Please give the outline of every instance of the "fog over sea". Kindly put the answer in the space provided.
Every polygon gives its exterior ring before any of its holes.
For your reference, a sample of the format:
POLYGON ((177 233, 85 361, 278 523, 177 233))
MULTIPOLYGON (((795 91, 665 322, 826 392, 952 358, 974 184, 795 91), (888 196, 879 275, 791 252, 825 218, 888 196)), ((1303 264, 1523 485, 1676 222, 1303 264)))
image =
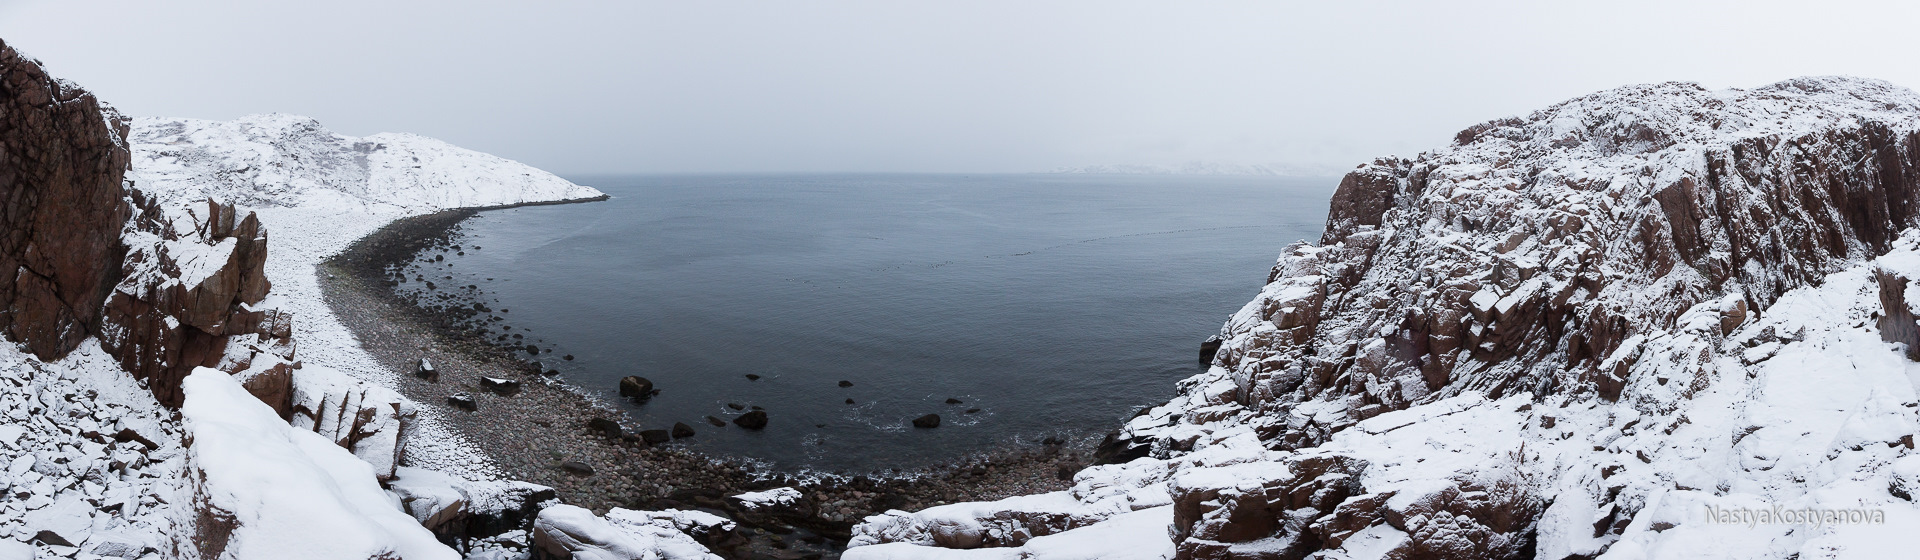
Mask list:
POLYGON ((424 252, 414 271, 443 286, 477 285, 490 308, 508 310, 492 332, 554 348, 536 359, 573 383, 622 406, 646 429, 686 422, 699 433, 678 443, 718 455, 760 459, 776 466, 860 473, 930 465, 1018 441, 1095 437, 1120 425, 1134 410, 1169 399, 1177 381, 1197 372, 1198 346, 1258 291, 1278 253, 1293 240, 1317 240, 1336 177, 1025 174, 1021 175, 713 175, 568 177, 612 195, 611 201, 486 211, 464 223, 456 241, 466 252, 424 252), (740 414, 728 404, 764 407, 771 420, 763 431, 712 427, 705 416, 730 420, 740 414), (614 396, 617 380, 630 374, 650 378, 662 392, 644 404, 625 403, 614 396), (909 421, 932 412, 943 419, 938 429, 914 429, 909 421))

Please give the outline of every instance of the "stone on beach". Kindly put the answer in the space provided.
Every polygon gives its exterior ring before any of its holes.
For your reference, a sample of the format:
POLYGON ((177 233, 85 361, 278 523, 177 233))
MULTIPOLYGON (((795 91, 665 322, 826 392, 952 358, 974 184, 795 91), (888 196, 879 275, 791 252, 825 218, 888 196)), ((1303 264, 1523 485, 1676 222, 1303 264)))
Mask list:
POLYGON ((488 377, 481 377, 480 384, 482 387, 502 396, 511 396, 520 390, 520 383, 516 380, 488 377))
POLYGON ((695 432, 692 427, 685 423, 681 422, 676 422, 672 428, 671 434, 674 439, 680 439, 694 436, 695 432))
POLYGON ((589 420, 587 424, 587 428, 589 433, 601 435, 610 438, 618 438, 622 436, 623 431, 618 422, 609 419, 596 417, 589 420))

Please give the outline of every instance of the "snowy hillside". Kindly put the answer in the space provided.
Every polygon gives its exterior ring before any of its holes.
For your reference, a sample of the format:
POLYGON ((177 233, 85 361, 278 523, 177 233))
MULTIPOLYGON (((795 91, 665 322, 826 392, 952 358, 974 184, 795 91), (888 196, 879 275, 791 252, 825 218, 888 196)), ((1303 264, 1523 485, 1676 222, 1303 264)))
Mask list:
POLYGON ((164 207, 178 207, 210 197, 253 209, 280 207, 325 208, 358 207, 371 214, 416 214, 448 209, 591 198, 603 194, 526 165, 411 134, 384 133, 358 138, 334 134, 312 118, 281 114, 263 114, 228 122, 187 119, 135 118, 130 142, 133 150, 136 187, 156 193, 164 207))
POLYGON ((1288 247, 1258 297, 1227 321, 1212 368, 1180 383, 1177 398, 1128 422, 1115 447, 1141 459, 1083 470, 1070 494, 877 515, 857 530, 856 544, 911 543, 853 548, 846 558, 1100 557, 1092 549, 1052 556, 1033 548, 1170 508, 1164 531, 1124 531, 1125 539, 1095 539, 1114 554, 1188 558, 1879 558, 1897 554, 1920 518, 1913 500, 1920 462, 1911 452, 1920 421, 1920 369, 1908 356, 1920 339, 1908 295, 1920 265, 1920 95, 1880 81, 1806 77, 1750 90, 1712 91, 1682 83, 1622 87, 1463 130, 1455 144, 1408 159, 1386 158, 1348 174, 1336 193, 1323 239, 1288 247))

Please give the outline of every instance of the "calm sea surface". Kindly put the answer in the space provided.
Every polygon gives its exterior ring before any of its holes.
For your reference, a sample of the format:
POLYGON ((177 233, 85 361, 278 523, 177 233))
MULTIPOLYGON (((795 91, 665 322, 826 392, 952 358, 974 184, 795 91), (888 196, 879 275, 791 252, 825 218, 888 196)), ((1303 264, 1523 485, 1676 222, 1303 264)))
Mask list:
POLYGON ((462 225, 464 256, 446 251, 445 262, 414 265, 444 285, 477 285, 492 308, 510 310, 494 330, 554 348, 538 360, 612 402, 618 379, 636 374, 653 380, 662 393, 643 405, 622 404, 648 429, 686 422, 699 432, 684 444, 719 455, 755 458, 781 467, 856 472, 927 466, 1016 441, 1094 436, 1115 428, 1137 408, 1170 398, 1175 381, 1196 373, 1198 345, 1257 292, 1276 256, 1288 242, 1317 238, 1336 179, 1184 176, 1014 175, 752 175, 744 176, 570 176, 614 196, 606 202, 486 211, 462 225), (712 427, 703 418, 738 416, 728 403, 764 407, 772 421, 763 431, 712 427), (913 429, 909 420, 932 412, 943 418, 937 429, 913 429))

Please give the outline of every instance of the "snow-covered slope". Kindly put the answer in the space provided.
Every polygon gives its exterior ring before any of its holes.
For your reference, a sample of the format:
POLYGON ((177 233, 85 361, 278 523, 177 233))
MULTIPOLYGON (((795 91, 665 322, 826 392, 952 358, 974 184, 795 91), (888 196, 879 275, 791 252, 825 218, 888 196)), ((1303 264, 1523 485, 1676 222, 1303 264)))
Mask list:
MULTIPOLYGON (((1130 421, 1117 443, 1147 457, 1081 472, 1071 500, 1039 512, 989 504, 877 516, 856 530, 856 542, 983 543, 1020 547, 1030 537, 1098 530, 1118 513, 1173 505, 1167 534, 1135 532, 1136 549, 1169 550, 1180 558, 1507 558, 1886 557, 1920 522, 1913 500, 1920 463, 1911 453, 1920 418, 1919 373, 1905 347, 1920 344, 1907 289, 1920 268, 1920 95, 1880 81, 1805 77, 1749 90, 1712 91, 1682 83, 1622 87, 1467 129, 1451 145, 1410 159, 1386 158, 1348 174, 1335 196, 1323 239, 1286 248, 1262 293, 1222 327, 1222 347, 1209 371, 1180 383, 1177 398, 1130 421)), ((912 558, 931 548, 880 546, 869 557, 912 558)))

